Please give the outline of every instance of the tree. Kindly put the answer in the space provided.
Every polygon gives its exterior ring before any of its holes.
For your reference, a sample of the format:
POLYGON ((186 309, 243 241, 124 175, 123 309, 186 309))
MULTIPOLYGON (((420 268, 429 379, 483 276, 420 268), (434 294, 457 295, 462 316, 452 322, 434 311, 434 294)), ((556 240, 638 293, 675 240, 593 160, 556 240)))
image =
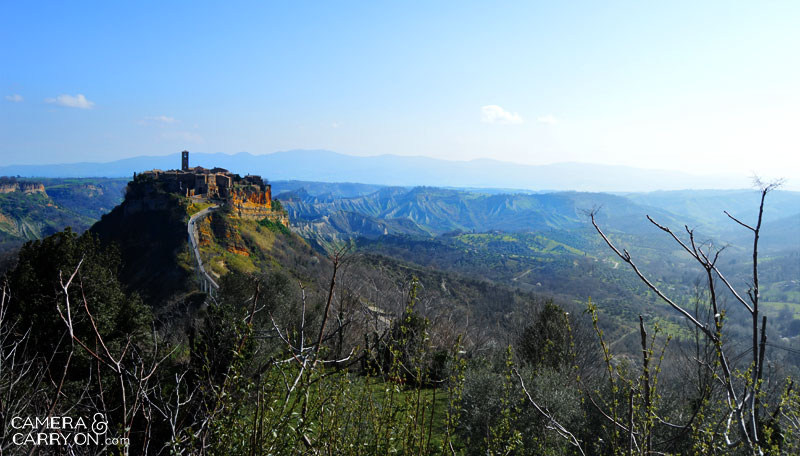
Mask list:
MULTIPOLYGON (((30 340, 33 350, 41 354, 50 355, 55 351, 65 329, 58 317, 56 303, 63 302, 65 290, 60 286, 74 270, 79 272, 75 280, 76 286, 69 288, 71 302, 81 302, 85 299, 91 308, 100 333, 109 344, 125 343, 129 336, 144 336, 149 332, 150 312, 137 295, 126 293, 118 279, 121 264, 118 250, 113 247, 102 247, 96 237, 89 233, 79 236, 68 228, 64 231, 40 240, 28 242, 21 248, 16 266, 8 275, 9 288, 16 291, 9 302, 7 318, 17 324, 19 328, 32 329, 30 340)), ((81 336, 88 337, 92 331, 87 320, 76 316, 75 329, 81 336)))
MULTIPOLYGON (((71 413, 101 414, 119 434, 121 447, 135 440, 135 452, 145 453, 154 432, 154 414, 157 407, 152 400, 159 366, 166 355, 159 352, 157 334, 148 332, 152 323, 149 310, 136 295, 126 293, 116 276, 120 266, 118 251, 112 247, 102 247, 96 238, 88 233, 80 236, 68 229, 45 239, 28 243, 21 249, 17 266, 9 274, 0 306, 0 359, 13 361, 8 365, 0 366, 0 391, 4 404, 0 408, 0 421, 9 416, 66 416, 71 413), (20 292, 10 295, 6 291, 16 289, 20 292)), ((101 445, 96 451, 108 452, 109 448, 101 445)))
POLYGON ((654 283, 637 265, 627 249, 619 250, 598 225, 595 218, 596 210, 590 213, 592 225, 613 252, 625 263, 629 265, 641 281, 660 298, 687 320, 716 348, 716 366, 708 366, 719 379, 724 389, 724 429, 719 433, 724 442, 711 441, 711 445, 723 449, 743 446, 751 454, 763 454, 769 443, 769 435, 763 432, 764 426, 770 419, 762 403, 763 397, 763 372, 767 337, 766 332, 767 317, 760 312, 759 303, 758 247, 766 195, 779 186, 781 182, 763 183, 756 179, 760 194, 760 201, 756 223, 751 225, 744 222, 725 211, 729 218, 753 234, 752 255, 752 274, 749 288, 743 293, 739 292, 717 266, 720 255, 724 248, 719 248, 710 243, 698 242, 693 229, 684 226, 686 234, 682 237, 669 228, 658 223, 649 216, 648 221, 667 234, 698 263, 704 273, 708 295, 708 301, 713 317, 713 327, 701 321, 676 299, 671 298, 654 283), (747 370, 739 372, 732 367, 731 356, 725 343, 724 323, 725 314, 721 308, 720 297, 728 293, 749 313, 751 320, 751 350, 752 360, 747 370))
POLYGON ((428 334, 429 321, 418 312, 414 307, 416 303, 418 282, 413 278, 406 309, 398 320, 393 322, 386 341, 381 347, 382 371, 392 379, 403 383, 420 384, 425 382, 427 362, 430 349, 430 342, 428 334))
POLYGON ((538 314, 535 321, 524 329, 518 341, 518 354, 522 361, 536 368, 543 367, 557 370, 569 366, 571 359, 571 348, 570 325, 568 316, 562 308, 551 302, 547 302, 544 307, 538 314))

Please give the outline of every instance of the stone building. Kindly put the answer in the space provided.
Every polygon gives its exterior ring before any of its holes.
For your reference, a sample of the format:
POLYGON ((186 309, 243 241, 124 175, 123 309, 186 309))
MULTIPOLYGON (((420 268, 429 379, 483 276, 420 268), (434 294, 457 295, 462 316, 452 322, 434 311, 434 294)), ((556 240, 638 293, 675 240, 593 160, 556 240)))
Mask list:
POLYGON ((156 169, 143 172, 138 175, 134 174, 134 182, 140 182, 152 179, 165 191, 179 194, 185 197, 201 198, 214 202, 221 203, 231 209, 232 215, 237 217, 260 220, 265 218, 288 225, 288 217, 284 211, 272 210, 271 187, 259 175, 249 175, 242 177, 225 169, 216 167, 211 169, 207 169, 199 166, 189 168, 189 151, 183 151, 181 155, 181 169, 164 171, 156 169))

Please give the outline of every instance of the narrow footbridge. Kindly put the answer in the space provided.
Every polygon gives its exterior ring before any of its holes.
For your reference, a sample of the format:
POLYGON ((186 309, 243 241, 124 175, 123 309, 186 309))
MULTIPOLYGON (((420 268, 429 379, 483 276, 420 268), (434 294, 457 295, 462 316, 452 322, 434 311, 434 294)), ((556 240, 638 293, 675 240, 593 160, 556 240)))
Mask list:
POLYGON ((219 208, 219 205, 213 205, 198 212, 190 217, 187 226, 190 244, 197 265, 198 279, 200 283, 202 291, 213 294, 219 289, 219 285, 214 280, 208 273, 205 268, 202 261, 199 250, 199 239, 196 227, 196 222, 206 216, 211 212, 219 208))

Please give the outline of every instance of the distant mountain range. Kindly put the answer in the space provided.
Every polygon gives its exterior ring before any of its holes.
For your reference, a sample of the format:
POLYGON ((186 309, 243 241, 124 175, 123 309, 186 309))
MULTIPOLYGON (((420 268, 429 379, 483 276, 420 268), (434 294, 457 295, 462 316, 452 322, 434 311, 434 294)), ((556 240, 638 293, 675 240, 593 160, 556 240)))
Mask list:
MULTIPOLYGON (((296 180, 326 182, 348 182, 400 186, 434 186, 438 187, 516 189, 534 191, 567 191, 623 192, 688 189, 720 189, 745 188, 749 186, 749 176, 698 176, 680 172, 644 169, 620 166, 578 163, 561 163, 534 166, 486 159, 466 161, 451 161, 418 156, 381 155, 375 156, 352 156, 324 150, 292 150, 259 155, 244 152, 232 155, 217 153, 213 154, 191 153, 190 166, 221 167, 240 174, 259 174, 271 180, 296 180)), ((127 177, 136 172, 152 169, 174 169, 180 166, 180 153, 163 156, 141 156, 103 163, 73 163, 38 165, 20 165, 0 166, 0 175, 31 177, 127 177)))

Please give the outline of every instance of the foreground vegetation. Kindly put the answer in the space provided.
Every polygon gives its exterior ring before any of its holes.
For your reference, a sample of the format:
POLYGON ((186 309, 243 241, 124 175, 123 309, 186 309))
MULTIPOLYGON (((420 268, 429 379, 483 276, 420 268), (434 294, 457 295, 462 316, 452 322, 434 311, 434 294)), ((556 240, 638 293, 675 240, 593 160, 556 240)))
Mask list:
MULTIPOLYGON (((92 231, 81 235, 69 230, 25 244, 3 282, 0 311, 0 451, 5 453, 138 454, 594 454, 796 454, 800 449, 800 395, 791 377, 796 376, 791 353, 772 349, 758 286, 757 243, 753 246, 753 280, 748 291, 726 284, 713 247, 679 235, 707 278, 696 282, 692 294, 671 298, 684 289, 661 289, 661 282, 643 283, 682 318, 666 320, 658 314, 634 315, 621 327, 590 299, 580 303, 549 299, 494 284, 339 248, 323 259, 282 225, 224 218, 209 219, 204 254, 224 261, 219 292, 207 297, 169 279, 161 257, 181 251, 187 215, 197 210, 178 198, 148 194, 147 206, 133 196, 92 231), (109 424, 98 444, 30 445, 16 436, 53 432, 46 424, 21 431, 15 417, 93 417, 99 415, 109 424), (146 249, 142 239, 158 235, 158 251, 146 249), (224 262, 232 251, 247 251, 238 262, 224 262), (168 287, 182 291, 167 302, 168 287), (128 244, 116 244, 106 239, 126 239, 128 244), (738 335, 752 321, 752 332, 738 335)), ((516 250, 518 237, 496 234, 457 234, 460 243, 503 243, 516 250)), ((596 224, 601 241, 606 241, 624 268, 635 266, 636 255, 623 249, 596 224)), ((536 238, 539 254, 555 251, 561 244, 536 238)), ((171 260, 181 270, 180 253, 171 260)))

